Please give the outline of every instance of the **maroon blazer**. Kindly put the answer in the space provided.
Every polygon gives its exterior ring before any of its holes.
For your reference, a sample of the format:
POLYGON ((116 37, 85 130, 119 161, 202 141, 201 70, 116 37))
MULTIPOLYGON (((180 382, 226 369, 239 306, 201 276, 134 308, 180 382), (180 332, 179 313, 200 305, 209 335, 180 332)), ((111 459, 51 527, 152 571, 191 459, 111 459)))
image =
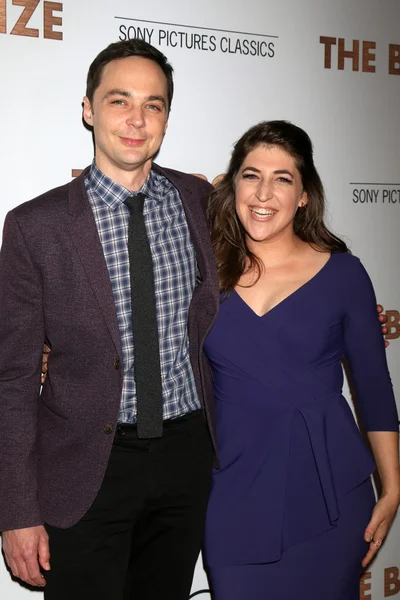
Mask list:
MULTIPOLYGON (((84 515, 92 503, 103 479, 112 444, 119 411, 123 378, 121 342, 109 275, 84 183, 87 170, 76 179, 12 210, 6 217, 0 263, 0 530, 28 527, 46 522, 57 527, 70 527, 84 515), (49 375, 40 395, 41 354, 44 340, 50 344, 49 375)), ((214 320, 218 309, 218 290, 215 266, 204 209, 212 186, 202 179, 153 165, 154 169, 169 179, 180 192, 202 279, 195 289, 190 308, 188 324, 191 360, 198 392, 205 410, 215 449, 215 436, 211 372, 202 348, 204 339, 214 320)))

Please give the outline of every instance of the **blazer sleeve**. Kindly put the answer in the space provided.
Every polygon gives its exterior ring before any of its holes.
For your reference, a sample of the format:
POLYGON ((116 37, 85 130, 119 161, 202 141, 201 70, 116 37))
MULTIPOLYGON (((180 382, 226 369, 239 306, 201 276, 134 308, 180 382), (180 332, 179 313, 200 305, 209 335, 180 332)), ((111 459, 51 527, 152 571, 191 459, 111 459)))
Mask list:
POLYGON ((42 522, 37 497, 37 459, 36 446, 37 424, 37 404, 40 391, 41 357, 44 339, 43 294, 42 280, 39 272, 32 262, 29 250, 14 212, 7 215, 4 227, 2 248, 0 254, 0 458, 0 530, 13 529, 38 525, 42 522))
POLYGON ((369 276, 359 259, 350 256, 352 267, 346 275, 347 281, 347 290, 345 301, 344 333, 346 348, 345 353, 350 365, 351 373, 363 424, 367 431, 398 431, 398 415, 391 381, 387 363, 383 337, 380 324, 377 317, 375 293, 369 276))

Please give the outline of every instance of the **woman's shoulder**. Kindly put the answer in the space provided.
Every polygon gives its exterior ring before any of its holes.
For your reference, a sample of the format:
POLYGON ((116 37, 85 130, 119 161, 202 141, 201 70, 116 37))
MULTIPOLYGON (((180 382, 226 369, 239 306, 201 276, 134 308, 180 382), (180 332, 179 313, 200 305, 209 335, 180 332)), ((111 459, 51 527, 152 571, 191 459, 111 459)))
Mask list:
POLYGON ((368 289, 371 285, 371 280, 366 269, 363 264, 360 258, 350 253, 333 253, 331 259, 336 268, 337 276, 347 289, 365 289, 365 285, 368 289))
POLYGON ((356 256, 348 252, 333 252, 323 251, 315 247, 309 246, 308 251, 305 255, 312 262, 322 267, 327 266, 331 267, 333 271, 343 272, 344 271, 356 271, 363 268, 360 259, 356 256))
POLYGON ((331 259, 340 269, 354 270, 356 271, 363 267, 360 258, 348 252, 335 252, 331 254, 331 259))

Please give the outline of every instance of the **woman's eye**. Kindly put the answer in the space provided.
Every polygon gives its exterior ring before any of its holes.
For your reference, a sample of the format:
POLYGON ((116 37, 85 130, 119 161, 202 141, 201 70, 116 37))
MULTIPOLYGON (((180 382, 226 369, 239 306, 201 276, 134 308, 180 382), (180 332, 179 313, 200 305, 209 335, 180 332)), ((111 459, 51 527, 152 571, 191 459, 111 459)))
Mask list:
POLYGON ((281 181, 285 183, 291 184, 292 182, 293 181, 289 179, 284 177, 280 177, 279 180, 280 181, 281 181))
POLYGON ((253 173, 245 173, 244 175, 243 173, 243 178, 246 179, 257 179, 257 175, 253 173))

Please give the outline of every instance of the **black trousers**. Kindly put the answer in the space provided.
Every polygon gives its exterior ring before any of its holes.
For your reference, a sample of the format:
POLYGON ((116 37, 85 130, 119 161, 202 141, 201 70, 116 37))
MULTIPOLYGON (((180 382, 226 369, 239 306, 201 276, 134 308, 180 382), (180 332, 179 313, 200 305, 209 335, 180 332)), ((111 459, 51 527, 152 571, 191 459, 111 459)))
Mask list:
POLYGON ((147 440, 138 439, 135 426, 118 426, 105 477, 94 503, 84 517, 70 529, 60 529, 46 524, 50 542, 51 571, 46 574, 45 600, 188 600, 195 566, 201 545, 212 470, 212 446, 202 410, 164 423, 164 434, 162 438, 147 440))

